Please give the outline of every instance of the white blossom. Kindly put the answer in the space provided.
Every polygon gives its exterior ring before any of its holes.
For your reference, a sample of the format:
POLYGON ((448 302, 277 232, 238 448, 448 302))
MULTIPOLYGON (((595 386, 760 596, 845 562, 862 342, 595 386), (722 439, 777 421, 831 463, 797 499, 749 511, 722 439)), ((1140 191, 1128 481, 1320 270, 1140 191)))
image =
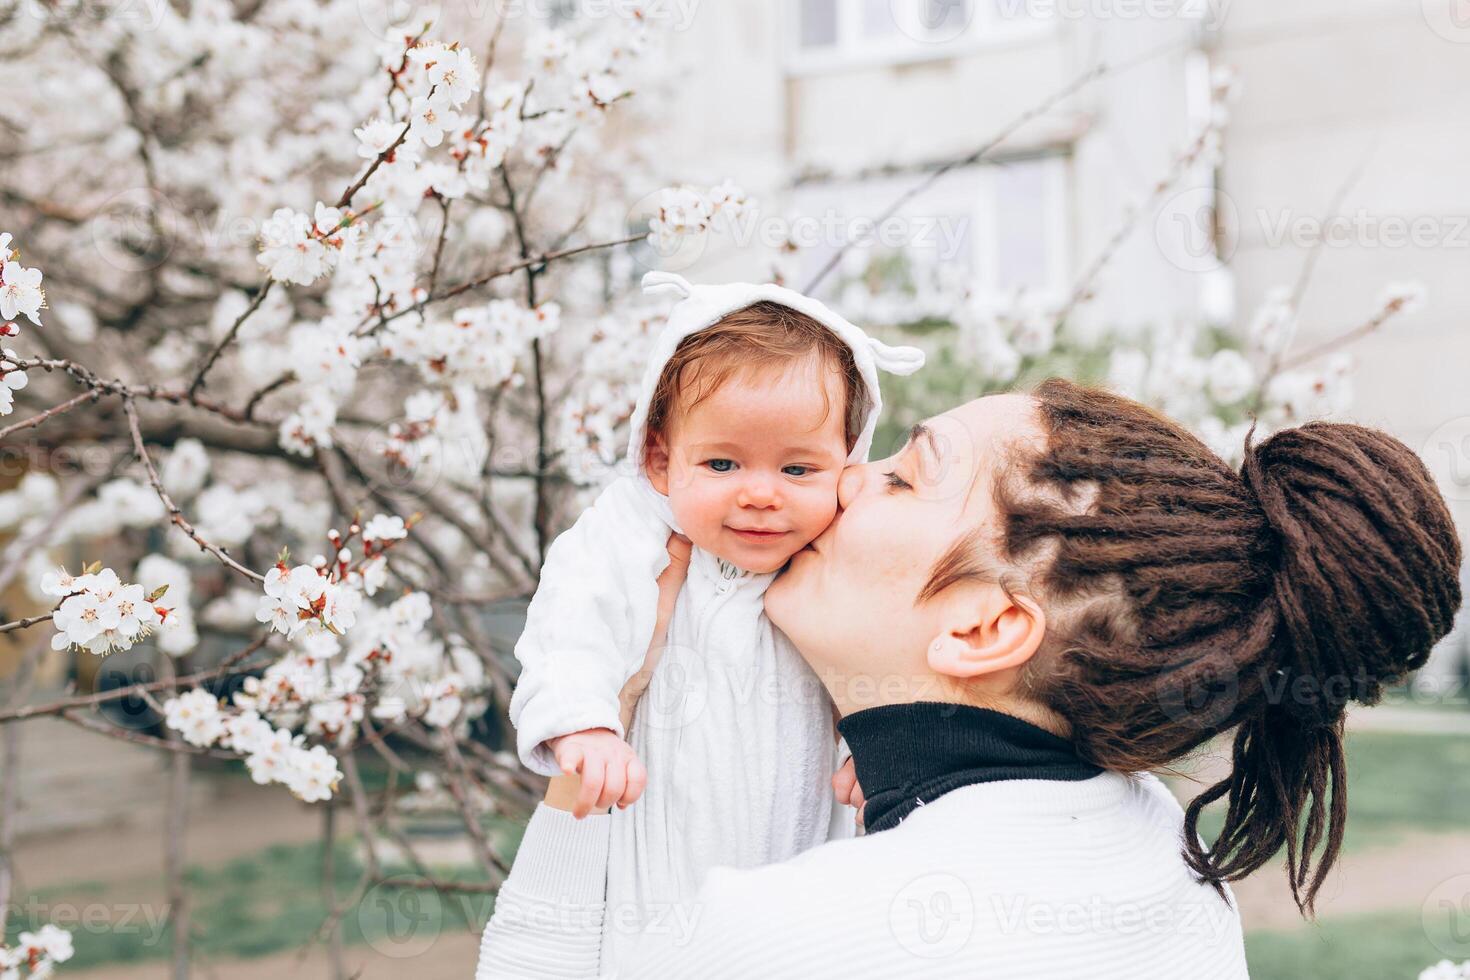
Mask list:
POLYGON ((1427 298, 1427 291, 1424 285, 1418 282, 1391 282, 1384 287, 1379 297, 1380 308, 1405 313, 1413 313, 1422 308, 1427 298))
POLYGON ((529 66, 545 71, 552 71, 558 68, 574 50, 573 43, 562 30, 554 29, 543 29, 531 35, 524 46, 524 54, 529 66))
MULTIPOLYGON (((403 129, 403 124, 375 117, 353 131, 359 142, 357 152, 360 157, 371 160, 379 156, 395 143, 403 129)), ((414 152, 406 141, 395 153, 414 152)))
POLYGON ((94 577, 88 574, 72 575, 63 567, 59 567, 44 574, 41 578, 40 586, 42 594, 50 596, 63 597, 86 590, 94 577))
POLYGON ((176 502, 190 499, 202 488, 210 470, 209 457, 201 441, 195 438, 184 438, 177 441, 160 467, 160 480, 176 502))
POLYGON ((40 287, 43 273, 37 269, 24 267, 13 261, 5 261, 0 267, 0 318, 11 320, 21 314, 36 324, 40 324, 39 311, 44 301, 44 293, 40 287))
POLYGON ((168 727, 179 732, 186 742, 196 746, 207 747, 213 745, 226 731, 226 725, 221 715, 218 700, 206 690, 197 688, 165 701, 165 722, 168 727))
MULTIPOLYGON (((80 580, 81 590, 64 599, 53 614, 53 624, 57 630, 51 645, 57 651, 72 645, 100 655, 128 648, 164 622, 164 617, 154 605, 149 603, 140 585, 122 583, 112 569, 105 568, 80 580)), ((61 573, 51 587, 60 587, 61 573)))
POLYGON ((1297 312, 1292 302, 1290 290, 1278 288, 1270 291, 1252 319, 1248 329, 1248 338, 1253 349, 1267 356, 1278 356, 1286 351, 1294 338, 1297 327, 1297 312))
POLYGON ((330 799, 341 777, 336 758, 321 745, 309 749, 293 746, 287 754, 284 782, 297 797, 307 802, 314 802, 330 799))
POLYGON ((311 456, 317 447, 328 448, 333 445, 332 428, 336 421, 337 405, 328 398, 320 395, 314 395, 303 402, 297 409, 282 421, 279 432, 280 443, 283 448, 298 455, 311 456))
POLYGON ((312 221, 307 216, 288 208, 278 208, 262 226, 259 264, 267 269, 271 278, 277 281, 295 283, 306 285, 312 283, 329 269, 331 262, 331 251, 320 239, 312 236, 312 221))
POLYGON ((1248 360, 1238 351, 1231 349, 1222 349, 1214 354, 1209 361, 1207 383, 1210 394, 1222 405, 1237 404, 1254 390, 1256 382, 1255 372, 1248 360))
POLYGON ((0 943, 0 980, 21 980, 21 968, 26 967, 28 980, 41 980, 54 974, 55 965, 71 959, 74 954, 74 946, 71 933, 48 922, 35 932, 23 931, 18 934, 16 946, 9 948, 0 943))
POLYGON ((402 518, 396 515, 382 514, 377 514, 363 525, 362 534, 364 541, 386 541, 399 540, 405 538, 407 534, 406 526, 402 518))
POLYGON ((417 96, 410 106, 410 136, 428 147, 438 147, 443 140, 445 132, 459 128, 462 124, 461 118, 449 105, 448 101, 437 96, 417 96))
POLYGON ((25 371, 17 367, 14 362, 4 358, 0 358, 0 415, 7 415, 13 413, 14 392, 26 388, 29 379, 25 371))

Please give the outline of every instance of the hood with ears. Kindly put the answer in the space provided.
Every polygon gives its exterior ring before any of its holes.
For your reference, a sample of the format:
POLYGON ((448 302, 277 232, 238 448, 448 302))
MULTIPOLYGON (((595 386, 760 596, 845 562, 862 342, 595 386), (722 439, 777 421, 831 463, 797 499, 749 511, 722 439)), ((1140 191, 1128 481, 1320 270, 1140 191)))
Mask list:
POLYGON ((891 347, 867 335, 863 330, 811 297, 775 284, 729 283, 714 285, 696 285, 673 273, 653 270, 642 277, 644 293, 671 293, 679 297, 652 347, 632 417, 628 459, 634 462, 641 483, 647 483, 642 452, 651 397, 667 362, 683 339, 711 326, 726 315, 760 301, 776 302, 806 315, 826 326, 851 349, 871 405, 848 459, 849 464, 866 462, 882 405, 878 370, 898 375, 911 375, 924 364, 924 353, 915 347, 891 347))

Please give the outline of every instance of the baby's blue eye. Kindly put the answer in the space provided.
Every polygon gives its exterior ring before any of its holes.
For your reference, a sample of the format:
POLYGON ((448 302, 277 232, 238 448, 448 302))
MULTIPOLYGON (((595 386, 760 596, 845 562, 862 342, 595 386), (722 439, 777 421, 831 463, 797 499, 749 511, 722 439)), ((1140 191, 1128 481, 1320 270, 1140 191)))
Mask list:
POLYGON ((710 467, 714 472, 723 473, 730 472, 734 467, 733 461, 726 459, 713 459, 708 461, 704 464, 710 467))
POLYGON ((798 477, 806 475, 812 468, 804 465, 793 465, 783 468, 783 472, 787 472, 789 475, 798 477), (802 472, 791 473, 792 470, 797 470, 802 472))

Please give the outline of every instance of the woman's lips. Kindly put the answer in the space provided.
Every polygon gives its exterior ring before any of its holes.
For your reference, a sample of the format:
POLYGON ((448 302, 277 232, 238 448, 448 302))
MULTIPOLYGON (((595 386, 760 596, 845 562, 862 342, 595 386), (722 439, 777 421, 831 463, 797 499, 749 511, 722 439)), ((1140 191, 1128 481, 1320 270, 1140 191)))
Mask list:
POLYGON ((786 531, 764 530, 764 531, 730 528, 731 531, 745 540, 753 542, 766 543, 776 540, 790 533, 786 531))

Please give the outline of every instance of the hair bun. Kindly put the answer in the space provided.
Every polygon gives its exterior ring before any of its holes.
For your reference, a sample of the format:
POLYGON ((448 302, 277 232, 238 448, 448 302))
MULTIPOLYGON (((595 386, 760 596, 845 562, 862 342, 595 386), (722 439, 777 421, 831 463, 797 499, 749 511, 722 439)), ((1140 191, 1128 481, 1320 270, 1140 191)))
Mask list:
POLYGON ((1373 704, 1383 687, 1424 664, 1432 647, 1448 632, 1461 601, 1459 574, 1462 548, 1446 503, 1421 459, 1402 442, 1380 431, 1352 424, 1315 422, 1276 433, 1253 449, 1247 441, 1242 477, 1254 493, 1280 545, 1272 590, 1288 640, 1280 667, 1286 675, 1281 702, 1300 720, 1318 725, 1335 723, 1349 699, 1373 704))

